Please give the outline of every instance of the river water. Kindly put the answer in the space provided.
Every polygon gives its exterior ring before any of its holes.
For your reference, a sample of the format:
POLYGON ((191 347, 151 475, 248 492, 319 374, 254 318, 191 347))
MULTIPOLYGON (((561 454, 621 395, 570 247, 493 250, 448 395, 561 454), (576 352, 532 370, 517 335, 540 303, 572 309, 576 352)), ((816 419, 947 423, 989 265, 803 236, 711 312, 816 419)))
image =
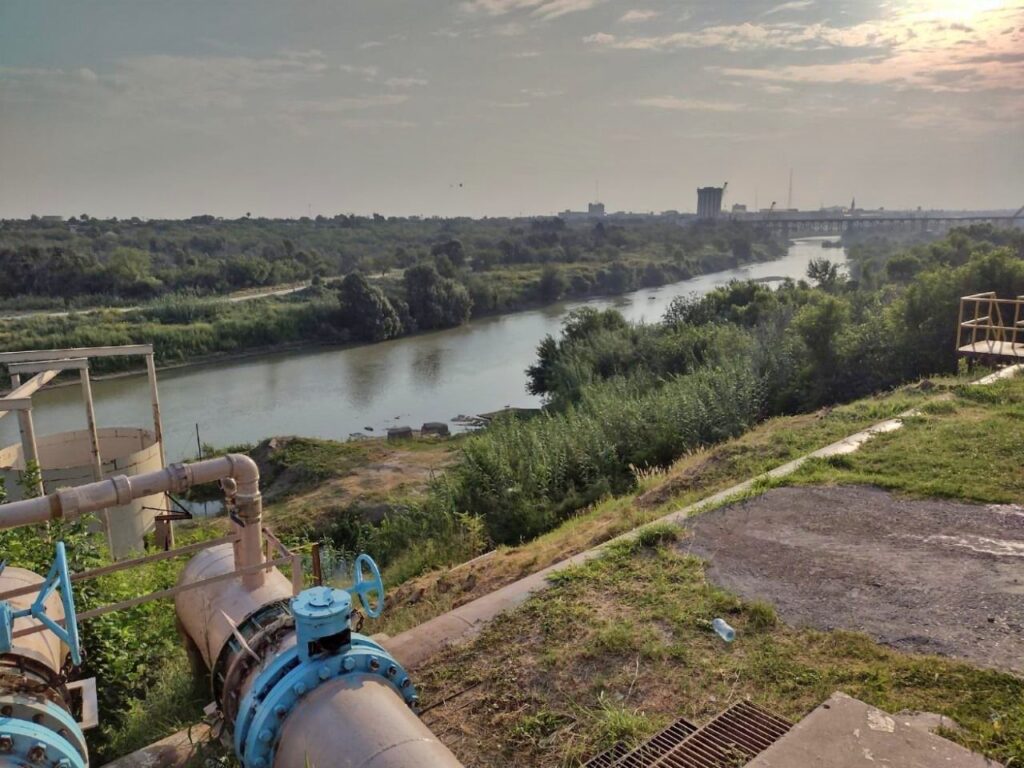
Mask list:
MULTIPOLYGON (((675 296, 704 293, 729 281, 775 277, 804 278, 809 259, 824 255, 835 261, 845 261, 845 250, 821 248, 821 237, 793 240, 786 257, 619 296, 556 304, 535 310, 476 320, 460 327, 367 346, 287 352, 162 372, 159 381, 168 460, 177 460, 196 455, 196 424, 203 442, 219 446, 256 441, 272 435, 297 435, 343 439, 354 433, 381 436, 389 426, 408 425, 417 428, 425 421, 450 421, 460 414, 473 415, 509 406, 536 407, 540 401, 525 391, 525 368, 534 361, 537 345, 546 334, 556 334, 566 313, 578 307, 615 308, 632 321, 657 322, 675 296)), ((142 375, 93 382, 99 426, 150 426, 149 388, 142 375)), ((38 435, 84 428, 85 416, 77 385, 43 391, 34 397, 34 416, 38 435)), ((0 419, 0 447, 19 441, 16 418, 0 419)))

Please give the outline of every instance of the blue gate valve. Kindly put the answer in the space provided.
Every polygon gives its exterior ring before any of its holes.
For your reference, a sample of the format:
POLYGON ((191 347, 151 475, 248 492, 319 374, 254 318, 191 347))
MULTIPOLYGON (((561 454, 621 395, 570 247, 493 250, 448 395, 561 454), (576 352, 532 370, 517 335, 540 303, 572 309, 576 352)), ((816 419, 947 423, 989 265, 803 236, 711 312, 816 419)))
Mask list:
MULTIPOLYGON (((57 542, 55 559, 44 582, 40 586, 40 590, 30 607, 15 611, 7 601, 0 602, 0 653, 9 653, 13 645, 13 629, 15 620, 27 617, 33 618, 41 623, 68 646, 74 665, 81 664, 81 652, 73 594, 67 563, 64 542, 57 542), (45 601, 58 586, 64 611, 65 626, 61 626, 46 613, 45 601)), ((0 565, 0 573, 2 571, 4 563, 0 565)))
POLYGON ((356 557, 352 587, 346 590, 322 586, 307 589, 291 599, 290 605, 298 641, 275 658, 259 673, 239 707, 235 723, 234 742, 236 754, 245 768, 268 768, 273 765, 277 742, 285 720, 302 699, 317 687, 337 678, 356 674, 372 676, 387 684, 414 710, 418 704, 416 690, 404 668, 379 644, 370 638, 352 631, 353 600, 357 597, 367 615, 376 619, 382 614, 384 606, 384 588, 378 566, 367 554, 356 557))
MULTIPOLYGON (((84 734, 73 716, 57 703, 44 697, 29 695, 14 690, 1 695, 4 714, 0 715, 0 751, 3 755, 2 765, 42 765, 72 768, 87 768, 88 753, 84 734)), ((26 608, 15 610, 9 602, 0 601, 0 654, 12 652, 15 640, 14 626, 17 619, 30 618, 40 623, 68 647, 73 663, 78 666, 82 660, 76 613, 64 543, 58 541, 54 561, 33 602, 26 608), (46 613, 46 601, 56 588, 59 592, 64 611, 64 627, 46 613)), ((0 564, 1 572, 5 564, 0 564)))

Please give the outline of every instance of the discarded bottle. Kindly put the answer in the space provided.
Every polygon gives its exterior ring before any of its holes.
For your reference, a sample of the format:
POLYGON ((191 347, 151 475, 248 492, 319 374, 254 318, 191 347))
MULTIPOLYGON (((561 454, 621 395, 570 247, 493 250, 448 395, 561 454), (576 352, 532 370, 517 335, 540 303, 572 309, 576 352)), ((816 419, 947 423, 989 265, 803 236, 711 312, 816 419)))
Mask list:
POLYGON ((735 630, 726 622, 721 618, 715 618, 712 622, 712 628, 725 642, 730 643, 734 641, 735 637, 735 630))

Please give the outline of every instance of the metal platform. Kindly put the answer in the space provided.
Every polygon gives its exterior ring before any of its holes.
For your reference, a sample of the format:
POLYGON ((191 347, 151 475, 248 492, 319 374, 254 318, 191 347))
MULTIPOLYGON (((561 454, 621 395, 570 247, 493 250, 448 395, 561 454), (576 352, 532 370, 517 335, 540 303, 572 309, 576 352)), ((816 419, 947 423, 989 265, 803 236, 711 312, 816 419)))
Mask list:
POLYGON ((1024 343, 1014 343, 1006 341, 980 341, 958 347, 958 353, 965 355, 1006 357, 1024 359, 1024 343))

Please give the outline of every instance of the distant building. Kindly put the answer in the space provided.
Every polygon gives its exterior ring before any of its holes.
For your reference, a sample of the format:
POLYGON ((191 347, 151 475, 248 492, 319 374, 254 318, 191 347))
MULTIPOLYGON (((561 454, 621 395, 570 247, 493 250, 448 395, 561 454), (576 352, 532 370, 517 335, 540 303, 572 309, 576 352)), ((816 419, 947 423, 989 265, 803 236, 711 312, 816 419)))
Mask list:
POLYGON ((738 204, 733 204, 732 209, 732 213, 747 213, 747 206, 744 204, 740 204, 736 203, 738 204))
POLYGON ((572 220, 596 218, 601 218, 606 216, 605 204, 598 202, 588 203, 587 211, 574 211, 567 209, 558 214, 560 218, 567 220, 572 220))
POLYGON ((721 213, 722 200, 724 191, 724 187, 704 187, 697 190, 698 198, 697 215, 698 219, 715 219, 719 217, 721 213))

